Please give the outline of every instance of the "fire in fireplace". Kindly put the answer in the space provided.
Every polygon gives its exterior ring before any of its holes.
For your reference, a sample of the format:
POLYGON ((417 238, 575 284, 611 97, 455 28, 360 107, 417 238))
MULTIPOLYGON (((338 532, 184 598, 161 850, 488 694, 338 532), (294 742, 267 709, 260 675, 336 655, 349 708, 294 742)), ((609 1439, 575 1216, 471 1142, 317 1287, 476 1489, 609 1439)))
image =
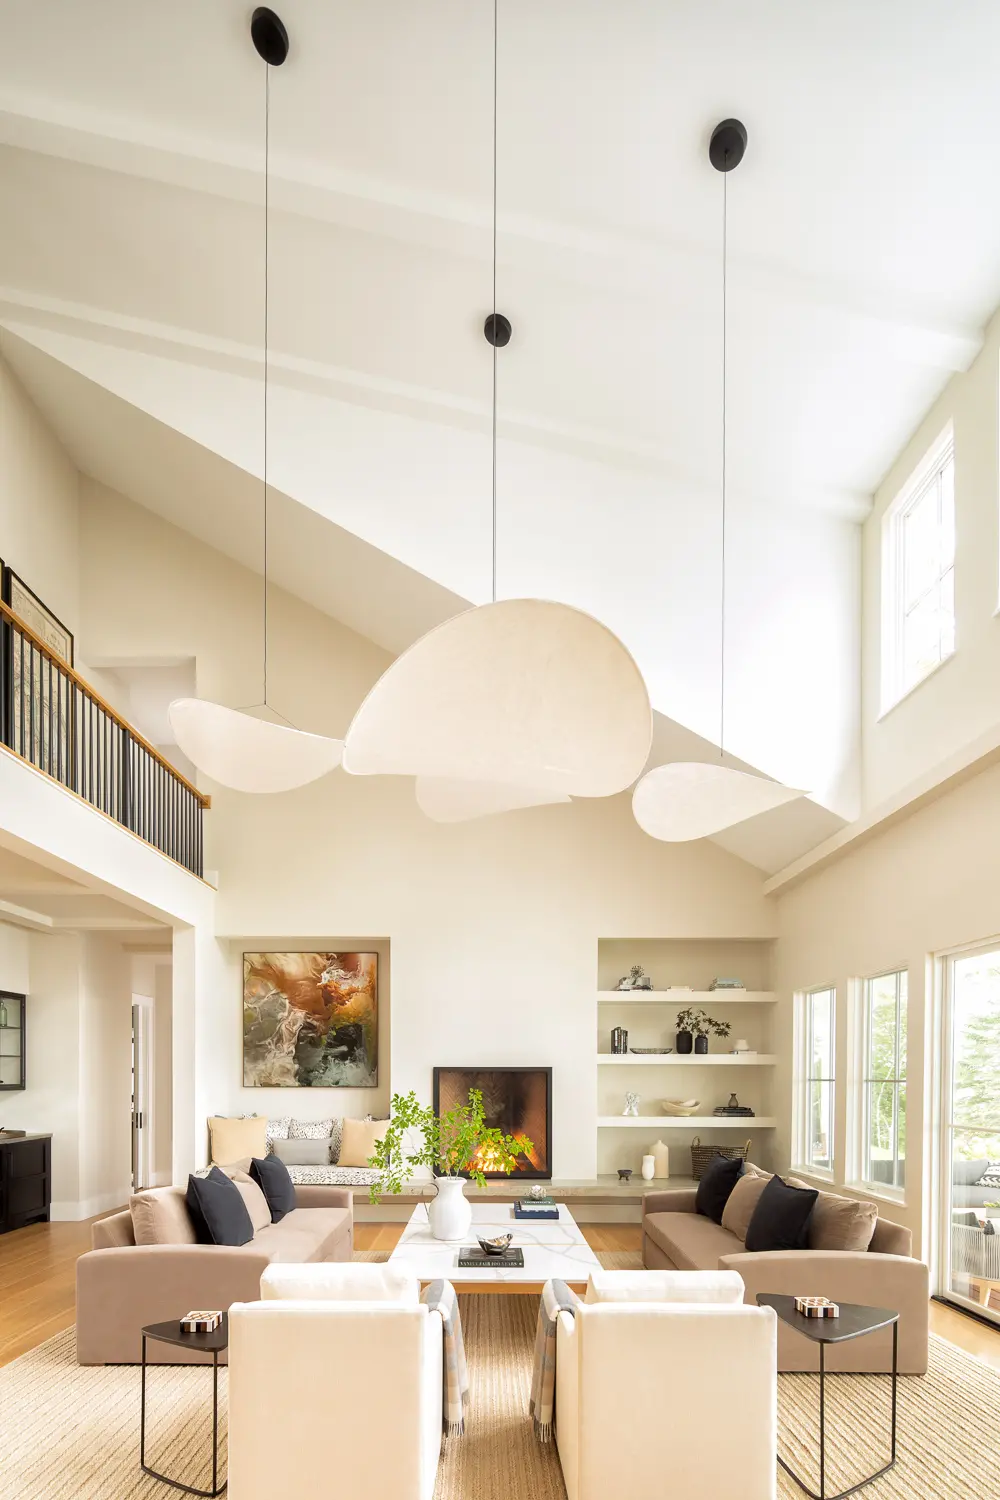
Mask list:
MULTIPOLYGON (((467 1102, 470 1088, 482 1092, 486 1123, 511 1135, 523 1134, 532 1141, 532 1152, 518 1156, 514 1177, 551 1178, 551 1105, 552 1069, 547 1067, 458 1068, 437 1067, 433 1075, 433 1100, 435 1112, 441 1113, 467 1102)), ((491 1169, 488 1161, 482 1158, 481 1165, 486 1178, 502 1180, 506 1174, 491 1169)))

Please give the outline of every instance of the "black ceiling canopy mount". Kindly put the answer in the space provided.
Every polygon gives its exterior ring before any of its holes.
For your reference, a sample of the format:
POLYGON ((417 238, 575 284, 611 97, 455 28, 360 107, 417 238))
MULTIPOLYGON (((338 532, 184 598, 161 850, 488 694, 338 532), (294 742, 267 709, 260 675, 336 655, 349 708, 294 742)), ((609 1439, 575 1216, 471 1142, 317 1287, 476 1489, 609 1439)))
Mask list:
POLYGON ((712 134, 709 147, 709 157, 712 165, 720 172, 729 172, 740 164, 743 158, 747 143, 747 132, 745 126, 737 119, 727 119, 716 126, 712 134))
POLYGON ((490 313, 485 320, 483 331, 487 341, 493 348, 503 348, 509 343, 512 333, 512 326, 510 320, 501 313, 490 313))
POLYGON ((279 16, 270 7, 260 6, 253 11, 250 28, 253 44, 260 57, 271 66, 280 66, 285 62, 289 49, 289 40, 287 31, 279 16))

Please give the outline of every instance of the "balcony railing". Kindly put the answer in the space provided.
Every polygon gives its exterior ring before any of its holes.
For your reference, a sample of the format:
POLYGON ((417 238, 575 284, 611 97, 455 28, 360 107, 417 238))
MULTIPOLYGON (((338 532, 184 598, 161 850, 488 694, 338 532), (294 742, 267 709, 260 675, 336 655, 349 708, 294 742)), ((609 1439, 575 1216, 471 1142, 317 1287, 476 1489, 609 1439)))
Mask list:
POLYGON ((193 873, 203 876, 203 815, 211 799, 197 789, 0 600, 0 740, 15 753, 193 873))

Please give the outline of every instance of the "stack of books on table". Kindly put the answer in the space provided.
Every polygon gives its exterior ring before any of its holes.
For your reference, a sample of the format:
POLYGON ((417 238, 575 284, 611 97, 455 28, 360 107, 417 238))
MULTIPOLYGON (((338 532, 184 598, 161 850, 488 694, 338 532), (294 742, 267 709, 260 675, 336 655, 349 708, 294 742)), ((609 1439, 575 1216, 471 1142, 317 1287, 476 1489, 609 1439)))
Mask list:
POLYGON ((515 1219, 532 1220, 556 1220, 559 1216, 558 1206, 551 1195, 519 1200, 514 1202, 514 1215, 515 1219))

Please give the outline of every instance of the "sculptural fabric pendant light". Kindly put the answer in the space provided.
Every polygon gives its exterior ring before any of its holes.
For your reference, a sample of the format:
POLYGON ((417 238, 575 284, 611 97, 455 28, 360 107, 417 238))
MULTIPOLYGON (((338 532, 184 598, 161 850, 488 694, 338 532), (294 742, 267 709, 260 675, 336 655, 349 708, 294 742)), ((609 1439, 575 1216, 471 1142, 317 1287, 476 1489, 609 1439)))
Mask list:
MULTIPOLYGON (((805 795, 800 791, 721 763, 677 762, 653 767, 634 788, 632 803, 634 815, 640 827, 654 838, 671 842, 685 842, 707 837, 805 795)), ((727 177, 743 158, 748 136, 741 122, 732 118, 717 125, 710 142, 709 159, 723 177, 723 272, 722 295, 723 327, 721 637, 720 676, 720 758, 724 756, 725 716, 726 441, 727 177)))
MULTIPOLYGON (((168 713, 178 746, 199 769, 220 784, 242 792, 275 793, 290 790, 325 775, 341 763, 343 741, 302 731, 201 698, 183 698, 171 702, 168 713)), ((288 53, 288 35, 279 17, 267 7, 258 7, 251 18, 251 38, 265 65, 265 215, 263 478, 264 524, 263 587, 263 702, 259 707, 274 714, 267 700, 267 462, 268 320, 269 104, 270 68, 284 63, 288 53)))
POLYGON ((416 796, 421 809, 435 821, 453 822, 580 797, 604 797, 626 790, 643 771, 652 741, 652 714, 645 682, 632 656, 610 630, 585 612, 562 603, 533 599, 497 599, 497 351, 511 340, 511 323, 496 308, 497 227, 496 194, 496 7, 494 3, 493 310, 483 328, 492 349, 492 601, 459 614, 430 631, 393 662, 360 706, 346 736, 343 765, 352 775, 407 774, 417 777, 416 796))

